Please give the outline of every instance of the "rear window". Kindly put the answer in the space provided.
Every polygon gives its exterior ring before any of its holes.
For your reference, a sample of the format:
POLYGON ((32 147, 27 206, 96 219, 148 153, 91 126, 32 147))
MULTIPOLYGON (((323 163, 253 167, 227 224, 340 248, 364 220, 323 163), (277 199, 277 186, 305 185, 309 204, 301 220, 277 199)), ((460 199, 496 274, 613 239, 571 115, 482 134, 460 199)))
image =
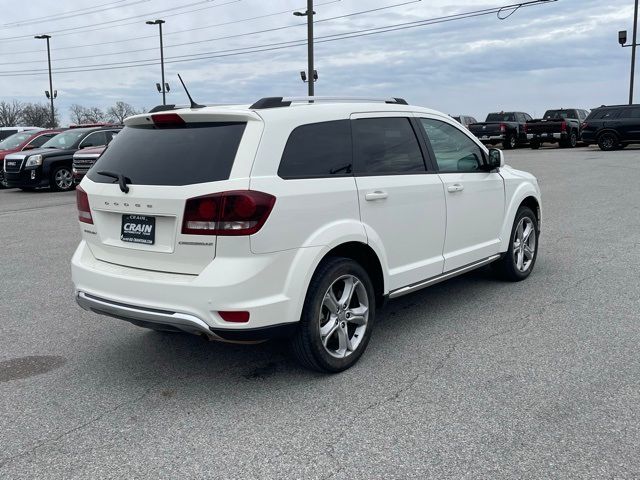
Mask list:
POLYGON ((508 122, 514 122, 516 121, 515 116, 513 113, 491 113, 486 117, 486 122, 499 122, 503 121, 508 122))
POLYGON ((575 110, 549 110, 544 114, 544 119, 548 120, 561 119, 577 119, 577 115, 575 110))
POLYGON ((88 177, 95 182, 104 183, 114 183, 114 179, 97 173, 104 170, 129 177, 131 184, 148 185, 163 185, 178 186, 228 180, 236 154, 246 126, 246 122, 233 122, 231 123, 192 123, 183 127, 167 128, 159 128, 152 126, 128 126, 115 136, 104 153, 89 172, 88 177))
POLYGON ((304 125, 296 128, 291 134, 287 142, 277 174, 283 179, 314 178, 345 175, 350 175, 352 168, 352 145, 350 120, 340 120, 304 125))

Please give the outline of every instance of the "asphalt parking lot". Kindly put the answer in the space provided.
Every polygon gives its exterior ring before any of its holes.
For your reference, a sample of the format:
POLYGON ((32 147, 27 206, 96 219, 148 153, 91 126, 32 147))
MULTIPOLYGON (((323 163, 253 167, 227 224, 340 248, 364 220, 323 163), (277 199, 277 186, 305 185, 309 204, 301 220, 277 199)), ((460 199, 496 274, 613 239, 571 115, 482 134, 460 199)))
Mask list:
POLYGON ((208 343, 196 337, 156 333, 80 310, 74 303, 69 261, 79 239, 74 195, 0 189, 0 295, 3 305, 0 315, 0 478, 316 478, 320 479, 419 478, 640 478, 640 186, 640 148, 606 153, 593 148, 507 151, 507 163, 538 175, 544 200, 540 255, 534 273, 526 282, 510 284, 497 281, 485 269, 392 302, 381 312, 368 351, 353 369, 332 377, 304 371, 288 358, 278 343, 249 346, 208 343))

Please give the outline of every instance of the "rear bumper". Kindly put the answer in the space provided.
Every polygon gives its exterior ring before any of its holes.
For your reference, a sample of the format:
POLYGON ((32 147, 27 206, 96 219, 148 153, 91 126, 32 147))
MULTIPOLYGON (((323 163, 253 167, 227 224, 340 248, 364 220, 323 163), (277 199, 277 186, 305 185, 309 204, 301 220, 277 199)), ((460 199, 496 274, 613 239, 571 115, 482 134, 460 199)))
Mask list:
POLYGON ((527 138, 529 141, 536 140, 542 142, 553 142, 565 139, 568 135, 561 133, 547 133, 543 132, 541 133, 527 134, 527 138))
POLYGON ((198 335, 204 335, 208 337, 213 337, 214 335, 207 324, 196 316, 172 311, 152 309, 125 304, 102 298, 97 297, 81 291, 76 291, 76 300, 79 306, 88 311, 128 321, 135 324, 138 323, 142 326, 149 325, 161 327, 166 327, 198 335))
POLYGON ((506 139, 505 135, 502 134, 498 135, 488 135, 476 134, 476 137, 482 142, 488 143, 491 142, 501 142, 505 140, 506 139))
POLYGON ((296 276, 299 271, 307 272, 318 253, 315 248, 309 248, 241 258, 215 258, 200 275, 187 275, 148 271, 103 262, 94 257, 86 241, 82 241, 72 258, 72 276, 76 291, 76 300, 82 308, 142 326, 165 326, 172 330, 179 330, 213 339, 235 341, 258 341, 289 333, 299 321, 307 283, 296 276), (248 311, 251 317, 247 323, 232 323, 224 321, 219 311, 248 311))

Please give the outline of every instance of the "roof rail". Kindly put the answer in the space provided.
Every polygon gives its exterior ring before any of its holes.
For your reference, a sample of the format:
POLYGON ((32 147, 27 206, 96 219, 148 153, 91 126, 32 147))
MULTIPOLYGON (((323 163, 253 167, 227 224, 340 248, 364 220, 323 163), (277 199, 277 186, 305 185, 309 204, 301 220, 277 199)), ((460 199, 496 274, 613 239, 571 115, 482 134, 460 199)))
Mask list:
POLYGON ((362 97, 350 97, 328 96, 324 97, 320 96, 309 96, 305 97, 266 97, 259 100, 250 107, 252 109, 264 109, 269 108, 288 107, 293 103, 310 102, 308 103, 323 102, 354 102, 359 103, 382 102, 389 104, 408 105, 407 101, 402 98, 392 97, 384 98, 362 97))

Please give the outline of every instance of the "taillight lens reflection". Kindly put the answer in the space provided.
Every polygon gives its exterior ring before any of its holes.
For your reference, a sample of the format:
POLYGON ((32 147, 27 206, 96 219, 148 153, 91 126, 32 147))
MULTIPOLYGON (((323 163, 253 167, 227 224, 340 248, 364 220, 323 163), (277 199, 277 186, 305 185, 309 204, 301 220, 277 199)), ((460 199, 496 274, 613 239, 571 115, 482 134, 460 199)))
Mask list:
POLYGON ((88 196, 86 192, 82 188, 78 186, 76 189, 76 198, 78 213, 78 217, 79 221, 89 224, 93 224, 93 221, 90 208, 88 196))
POLYGON ((259 191, 231 191, 188 199, 186 203, 182 227, 182 234, 201 235, 245 236, 257 233, 265 223, 276 201, 274 196, 259 191))

